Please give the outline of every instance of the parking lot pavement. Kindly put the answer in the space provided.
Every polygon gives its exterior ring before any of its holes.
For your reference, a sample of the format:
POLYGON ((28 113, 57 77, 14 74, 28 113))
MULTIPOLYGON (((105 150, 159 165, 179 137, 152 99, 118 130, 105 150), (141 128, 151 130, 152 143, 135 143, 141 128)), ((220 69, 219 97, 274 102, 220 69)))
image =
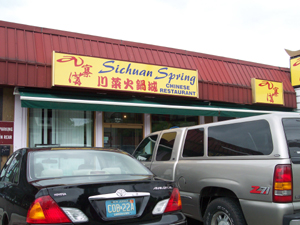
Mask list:
POLYGON ((187 219, 188 225, 203 225, 203 223, 199 221, 195 220, 191 218, 186 217, 188 218, 187 219))

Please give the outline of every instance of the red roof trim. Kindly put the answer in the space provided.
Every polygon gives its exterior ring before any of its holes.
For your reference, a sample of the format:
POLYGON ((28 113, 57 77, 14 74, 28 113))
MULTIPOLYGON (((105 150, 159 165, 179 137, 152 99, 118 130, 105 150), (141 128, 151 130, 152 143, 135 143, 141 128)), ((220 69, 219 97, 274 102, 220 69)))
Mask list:
POLYGON ((283 68, 217 56, 170 48, 107 38, 51 29, 0 21, 0 67, 1 73, 0 84, 7 85, 13 85, 46 88, 51 88, 51 75, 52 51, 63 52, 67 53, 135 62, 188 69, 194 69, 198 70, 200 100, 229 102, 241 104, 252 104, 251 99, 251 78, 256 78, 283 82, 285 97, 286 107, 296 108, 296 96, 293 88, 290 82, 290 73, 289 68, 283 68))

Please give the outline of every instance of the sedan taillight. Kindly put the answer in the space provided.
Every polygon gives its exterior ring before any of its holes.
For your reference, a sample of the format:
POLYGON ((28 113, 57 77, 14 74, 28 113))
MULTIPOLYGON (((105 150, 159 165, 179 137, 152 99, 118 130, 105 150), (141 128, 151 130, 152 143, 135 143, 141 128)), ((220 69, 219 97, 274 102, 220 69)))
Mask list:
POLYGON ((178 188, 174 188, 168 203, 164 212, 168 212, 180 210, 182 209, 182 206, 180 194, 178 188))
POLYGON ((169 199, 166 199, 159 202, 157 204, 152 212, 155 216, 155 214, 160 214, 173 211, 181 210, 182 208, 182 204, 180 194, 178 188, 174 188, 171 195, 169 199))
POLYGON ((71 223, 71 221, 57 204, 50 196, 43 196, 39 198, 38 198, 33 202, 28 211, 27 215, 26 222, 32 224, 41 223, 45 224, 66 223, 71 223))
POLYGON ((49 196, 44 196, 35 200, 30 207, 28 211, 27 216, 26 222, 32 224, 42 223, 43 224, 69 223, 73 222, 74 223, 84 222, 88 222, 88 218, 87 217, 81 210, 74 208, 68 208, 64 207, 60 208, 54 200, 49 196))

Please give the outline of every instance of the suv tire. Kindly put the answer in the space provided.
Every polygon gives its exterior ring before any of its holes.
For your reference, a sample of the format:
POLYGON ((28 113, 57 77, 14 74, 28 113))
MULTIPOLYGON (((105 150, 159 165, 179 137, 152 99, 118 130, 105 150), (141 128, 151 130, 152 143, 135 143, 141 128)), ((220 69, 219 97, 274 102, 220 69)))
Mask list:
POLYGON ((246 225, 246 223, 243 214, 239 205, 237 201, 233 199, 229 198, 227 198, 221 197, 223 198, 218 198, 212 201, 208 206, 205 213, 204 218, 204 224, 207 225, 246 225))

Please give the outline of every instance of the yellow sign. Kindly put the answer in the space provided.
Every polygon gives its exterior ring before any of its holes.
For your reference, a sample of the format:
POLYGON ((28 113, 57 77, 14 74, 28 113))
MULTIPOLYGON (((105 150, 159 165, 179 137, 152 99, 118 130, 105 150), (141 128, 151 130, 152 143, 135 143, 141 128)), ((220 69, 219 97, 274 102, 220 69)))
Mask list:
POLYGON ((264 103, 271 104, 284 105, 283 85, 282 82, 277 82, 262 80, 261 80, 253 78, 251 79, 252 93, 253 103, 264 103))
POLYGON ((145 93, 172 95, 190 97, 198 97, 198 75, 197 71, 161 66, 137 63, 107 59, 73 55, 53 52, 52 86, 62 86, 88 88, 107 90, 123 91, 145 93))
POLYGON ((291 59, 290 62, 291 79, 292 86, 296 86, 300 85, 300 55, 299 57, 291 59))

